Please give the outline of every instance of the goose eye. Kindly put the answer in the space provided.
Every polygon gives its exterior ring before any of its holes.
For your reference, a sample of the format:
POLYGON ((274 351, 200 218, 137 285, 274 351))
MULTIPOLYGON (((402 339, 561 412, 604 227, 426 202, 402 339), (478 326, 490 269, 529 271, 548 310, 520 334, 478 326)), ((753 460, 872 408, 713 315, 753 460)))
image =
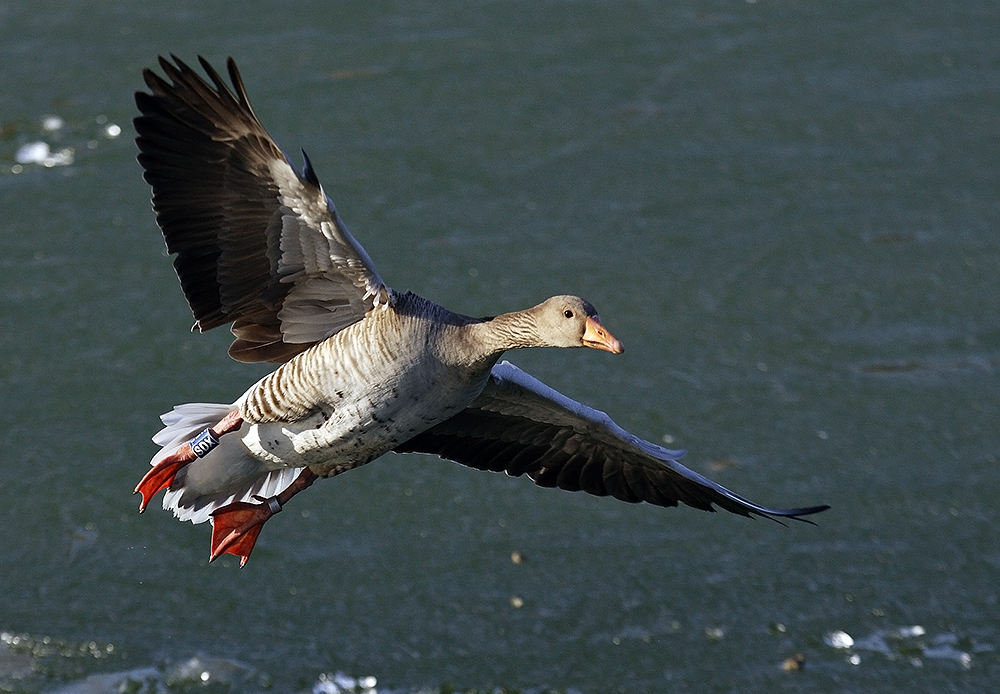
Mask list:
POLYGON ((569 318, 573 318, 574 314, 572 310, 568 309, 565 309, 563 313, 564 317, 569 318))

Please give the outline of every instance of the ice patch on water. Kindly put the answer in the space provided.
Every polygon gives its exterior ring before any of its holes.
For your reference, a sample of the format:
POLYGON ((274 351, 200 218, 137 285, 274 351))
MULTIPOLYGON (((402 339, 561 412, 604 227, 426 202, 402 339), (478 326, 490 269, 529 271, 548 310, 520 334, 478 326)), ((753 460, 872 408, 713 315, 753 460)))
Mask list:
POLYGON ((378 680, 373 676, 368 676, 357 678, 350 677, 338 671, 332 675, 324 673, 320 675, 318 681, 313 685, 312 694, 344 694, 348 693, 369 694, 377 694, 376 685, 378 680))
POLYGON ((21 146, 15 154, 15 161, 19 164, 39 164, 48 168, 56 166, 66 166, 72 164, 74 160, 74 150, 70 148, 64 148, 54 152, 47 143, 42 141, 34 141, 21 146))
POLYGON ((30 655, 12 648, 9 639, 13 636, 4 632, 0 637, 0 691, 4 691, 3 687, 9 682, 23 680, 33 674, 35 661, 30 655))
POLYGON ((188 682, 205 684, 212 682, 232 683, 256 679, 256 673, 254 669, 237 661, 223 658, 215 658, 196 656, 178 662, 164 669, 163 676, 168 683, 188 682))
POLYGON ((272 684, 250 667, 231 659, 195 656, 160 668, 152 667, 141 667, 117 672, 92 674, 82 679, 48 690, 46 694, 106 694, 110 692, 128 692, 132 694, 164 694, 175 691, 189 691, 190 687, 216 684, 233 691, 267 689, 272 684))
POLYGON ((159 683, 159 672, 156 668, 148 667, 107 674, 95 674, 78 681, 67 684, 48 691, 48 694, 107 694, 111 692, 129 692, 135 694, 154 694, 161 691, 159 683))
POLYGON ((850 635, 843 631, 838 630, 829 633, 824 636, 824 642, 829 646, 840 649, 844 649, 851 648, 854 644, 854 640, 850 635))
MULTIPOLYGON (((144 666, 116 670, 112 661, 120 655, 119 650, 111 644, 93 642, 75 643, 45 636, 0 632, 0 692, 33 691, 48 694, 166 694, 196 691, 208 686, 206 691, 249 692, 254 693, 275 689, 275 683, 254 668, 231 658, 197 655, 158 666, 144 666), (92 672, 103 667, 104 672, 92 672)), ((338 671, 333 674, 320 674, 310 689, 303 690, 300 694, 378 694, 376 677, 372 676, 353 677, 338 671)))
POLYGON ((925 659, 954 661, 967 670, 973 666, 973 654, 992 651, 993 647, 987 644, 974 644, 971 639, 963 639, 951 632, 930 635, 921 624, 895 628, 882 629, 857 639, 840 630, 829 632, 822 638, 825 644, 835 649, 848 651, 848 662, 857 666, 862 660, 860 652, 876 653, 890 660, 907 660, 915 667, 922 667, 925 659))
POLYGON ((96 149, 104 143, 118 139, 123 133, 123 128, 103 115, 80 122, 68 121, 59 115, 45 115, 31 125, 21 122, 0 123, 0 131, 7 137, 13 136, 19 144, 15 151, 0 151, 0 164, 5 159, 12 162, 6 170, 14 174, 22 173, 29 167, 37 166, 45 168, 68 167, 77 162, 77 152, 96 149))
MULTIPOLYGON (((272 688, 273 684, 256 674, 253 669, 232 660, 216 658, 194 657, 163 668, 145 667, 110 673, 94 674, 73 682, 48 690, 47 694, 107 694, 111 692, 128 692, 132 694, 167 694, 171 692, 190 691, 191 687, 206 686, 215 683, 230 691, 255 691, 272 688)), ((311 690, 312 694, 377 694, 375 676, 353 678, 339 671, 334 674, 321 674, 311 690)))

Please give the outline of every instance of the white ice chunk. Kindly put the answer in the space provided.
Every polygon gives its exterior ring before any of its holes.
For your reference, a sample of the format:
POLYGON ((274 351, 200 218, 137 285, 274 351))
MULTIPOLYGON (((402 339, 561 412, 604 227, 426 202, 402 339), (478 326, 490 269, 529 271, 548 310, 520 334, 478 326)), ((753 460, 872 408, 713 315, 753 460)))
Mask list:
POLYGON ((843 631, 838 630, 828 633, 824 638, 824 642, 829 646, 840 649, 846 649, 851 648, 854 644, 854 640, 850 635, 843 631))
POLYGON ((41 163, 50 155, 50 148, 48 144, 44 142, 38 141, 26 144, 20 147, 17 151, 15 158, 17 162, 22 164, 41 163))
POLYGON ((325 673, 320 675, 312 690, 312 694, 345 694, 349 692, 361 692, 365 694, 377 694, 375 688, 378 682, 374 676, 366 676, 358 678, 351 677, 341 672, 337 672, 332 675, 325 673))
POLYGON ((42 141, 34 141, 21 146, 15 154, 15 160, 20 164, 39 164, 46 167, 64 166, 74 163, 74 149, 68 148, 56 151, 52 151, 48 144, 42 141))

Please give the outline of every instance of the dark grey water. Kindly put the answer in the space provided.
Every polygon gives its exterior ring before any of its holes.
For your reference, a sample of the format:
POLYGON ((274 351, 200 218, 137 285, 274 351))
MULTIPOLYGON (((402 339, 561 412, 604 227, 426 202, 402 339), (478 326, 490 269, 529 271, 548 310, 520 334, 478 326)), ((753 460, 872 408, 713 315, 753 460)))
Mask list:
POLYGON ((1000 437, 1000 140, 1000 10, 995 3, 738 2, 616 3, 71 3, 37 0, 0 4, 0 691, 84 693, 122 691, 338 691, 337 674, 376 678, 379 693, 506 688, 587 692, 982 692, 1000 680, 1000 549, 997 538, 1000 437), (155 508, 140 518, 130 490, 147 468, 159 414, 180 401, 230 401, 263 372, 226 359, 227 334, 196 335, 159 239, 131 140, 132 97, 142 68, 167 53, 239 59, 259 116, 290 153, 304 146, 349 225, 390 283, 472 315, 519 308, 557 291, 586 295, 629 349, 623 356, 553 350, 514 355, 516 362, 561 391, 605 410, 637 434, 689 449, 688 465, 764 504, 832 503, 815 528, 648 507, 554 492, 430 459, 394 456, 315 487, 269 525, 246 569, 227 559, 208 566, 208 528, 179 523, 155 508), (16 163, 19 149, 47 144, 49 163, 16 163), (790 673, 782 664, 799 653, 806 666, 790 673))

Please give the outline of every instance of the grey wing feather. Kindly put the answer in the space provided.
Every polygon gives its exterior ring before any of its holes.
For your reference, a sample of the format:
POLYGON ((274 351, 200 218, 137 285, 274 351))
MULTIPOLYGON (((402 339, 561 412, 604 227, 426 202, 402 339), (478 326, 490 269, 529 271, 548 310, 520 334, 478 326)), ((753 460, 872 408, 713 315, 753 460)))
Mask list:
POLYGON ((153 205, 170 254, 176 254, 174 265, 199 329, 203 331, 232 322, 236 339, 229 353, 241 361, 283 361, 362 318, 370 309, 390 303, 392 295, 379 276, 367 254, 347 230, 318 181, 307 158, 302 174, 298 174, 255 116, 234 61, 227 61, 231 86, 203 59, 199 59, 211 84, 175 56, 172 61, 159 59, 166 80, 150 70, 143 71, 149 92, 137 92, 136 102, 142 115, 135 119, 140 162, 153 192, 153 205))
POLYGON ((825 510, 827 506, 787 509, 768 508, 753 503, 678 463, 684 452, 666 449, 634 436, 614 423, 606 414, 579 403, 555 391, 506 361, 495 366, 483 392, 467 409, 397 447, 396 451, 431 453, 481 470, 502 471, 514 476, 526 475, 540 486, 614 497, 627 502, 645 502, 668 507, 682 503, 703 510, 714 510, 713 505, 744 516, 797 518, 825 510))

